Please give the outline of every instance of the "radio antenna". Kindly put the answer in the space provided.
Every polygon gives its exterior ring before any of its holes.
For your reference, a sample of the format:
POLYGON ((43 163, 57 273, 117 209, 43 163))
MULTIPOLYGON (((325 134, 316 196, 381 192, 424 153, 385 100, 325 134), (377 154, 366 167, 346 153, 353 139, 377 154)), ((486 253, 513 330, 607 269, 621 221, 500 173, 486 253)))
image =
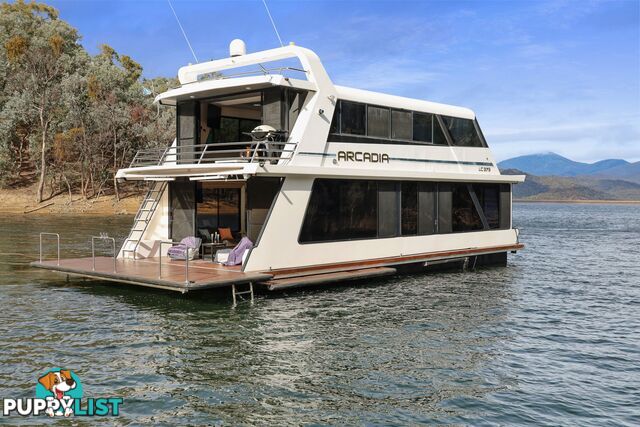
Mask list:
POLYGON ((282 48, 284 45, 281 38, 271 14, 266 2, 266 0, 262 0, 263 3, 267 13, 280 44, 282 48))
POLYGON ((177 15, 171 2, 171 0, 167 0, 179 27, 191 52, 194 58, 196 63, 199 63, 198 59, 191 45, 184 29, 182 26, 180 21, 177 15))

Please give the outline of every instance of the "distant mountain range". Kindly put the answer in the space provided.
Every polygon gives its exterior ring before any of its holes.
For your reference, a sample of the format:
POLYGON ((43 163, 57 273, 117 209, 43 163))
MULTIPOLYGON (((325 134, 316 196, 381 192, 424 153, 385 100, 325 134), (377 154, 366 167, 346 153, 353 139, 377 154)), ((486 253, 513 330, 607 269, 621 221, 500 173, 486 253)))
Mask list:
POLYGON ((515 199, 530 200, 640 200, 640 162, 631 163, 620 159, 609 159, 591 163, 576 162, 554 153, 543 153, 518 157, 499 162, 498 166, 503 174, 523 174, 527 175, 525 182, 514 186, 513 194, 515 199))
POLYGON ((512 158, 498 163, 498 167, 502 170, 511 169, 516 169, 533 175, 544 176, 560 176, 564 177, 587 176, 592 176, 621 179, 640 183, 640 162, 631 163, 625 160, 619 159, 609 159, 603 160, 593 163, 586 163, 574 161, 554 153, 541 153, 512 158))

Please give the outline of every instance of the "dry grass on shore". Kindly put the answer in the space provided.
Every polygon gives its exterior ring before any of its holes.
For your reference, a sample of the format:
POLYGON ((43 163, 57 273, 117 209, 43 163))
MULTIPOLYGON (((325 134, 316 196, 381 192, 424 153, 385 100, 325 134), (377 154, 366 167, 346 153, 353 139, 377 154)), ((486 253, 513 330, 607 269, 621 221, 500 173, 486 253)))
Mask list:
POLYGON ((0 189, 0 213, 35 215, 50 214, 89 215, 106 216, 135 214, 142 200, 143 194, 128 193, 117 203, 113 195, 101 196, 87 200, 79 194, 75 194, 70 198, 68 193, 61 193, 39 204, 35 202, 36 186, 17 189, 0 189))

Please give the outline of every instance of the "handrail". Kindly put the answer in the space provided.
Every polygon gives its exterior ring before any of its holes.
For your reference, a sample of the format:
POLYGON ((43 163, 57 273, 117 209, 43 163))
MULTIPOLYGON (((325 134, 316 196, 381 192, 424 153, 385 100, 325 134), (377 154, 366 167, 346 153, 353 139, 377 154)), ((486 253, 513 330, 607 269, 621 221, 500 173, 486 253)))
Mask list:
POLYGON ((59 267, 60 263, 60 236, 58 233, 40 232, 39 237, 40 244, 39 245, 39 257, 40 263, 41 265, 43 261, 42 240, 43 235, 57 236, 57 264, 59 267))
POLYGON ((232 74, 212 73, 205 73, 205 75, 211 75, 212 77, 199 78, 198 81, 211 80, 220 80, 242 76, 253 75, 272 75, 271 71, 279 71, 281 75, 285 75, 281 72, 286 71, 294 71, 302 73, 308 73, 308 71, 300 68, 292 67, 276 67, 268 68, 262 67, 258 70, 251 70, 232 74))
POLYGON ((132 161, 129 167, 158 166, 166 162, 172 162, 188 164, 214 163, 220 161, 235 161, 248 163, 270 161, 276 161, 282 159, 290 159, 292 156, 282 157, 286 154, 296 154, 297 142, 277 141, 241 141, 239 142, 225 142, 209 144, 196 144, 139 150, 132 161))
MULTIPOLYGON (((159 267, 158 278, 161 279, 162 275, 162 246, 163 244, 180 245, 180 242, 166 241, 160 241, 159 250, 159 267)), ((187 248, 185 259, 185 284, 188 285, 190 284, 189 277, 189 250, 194 248, 187 248)))
POLYGON ((100 236, 91 236, 92 259, 92 263, 93 271, 97 270, 96 269, 95 260, 95 247, 94 242, 96 239, 103 240, 111 240, 113 244, 113 272, 115 273, 117 272, 116 265, 116 255, 117 257, 115 238, 104 235, 100 236))

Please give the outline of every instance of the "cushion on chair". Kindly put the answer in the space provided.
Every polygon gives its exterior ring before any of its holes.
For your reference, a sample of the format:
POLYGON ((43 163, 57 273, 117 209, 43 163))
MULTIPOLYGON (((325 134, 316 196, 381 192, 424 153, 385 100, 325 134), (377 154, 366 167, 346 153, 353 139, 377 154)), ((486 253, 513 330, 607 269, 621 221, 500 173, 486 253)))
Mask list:
POLYGON ((220 239, 223 240, 233 240, 234 238, 230 228, 218 228, 218 232, 220 235, 220 239))
POLYGON ((184 260, 188 257, 190 261, 195 257, 201 244, 201 239, 193 236, 185 238, 177 245, 170 247, 167 252, 168 256, 172 259, 180 260, 184 260))

